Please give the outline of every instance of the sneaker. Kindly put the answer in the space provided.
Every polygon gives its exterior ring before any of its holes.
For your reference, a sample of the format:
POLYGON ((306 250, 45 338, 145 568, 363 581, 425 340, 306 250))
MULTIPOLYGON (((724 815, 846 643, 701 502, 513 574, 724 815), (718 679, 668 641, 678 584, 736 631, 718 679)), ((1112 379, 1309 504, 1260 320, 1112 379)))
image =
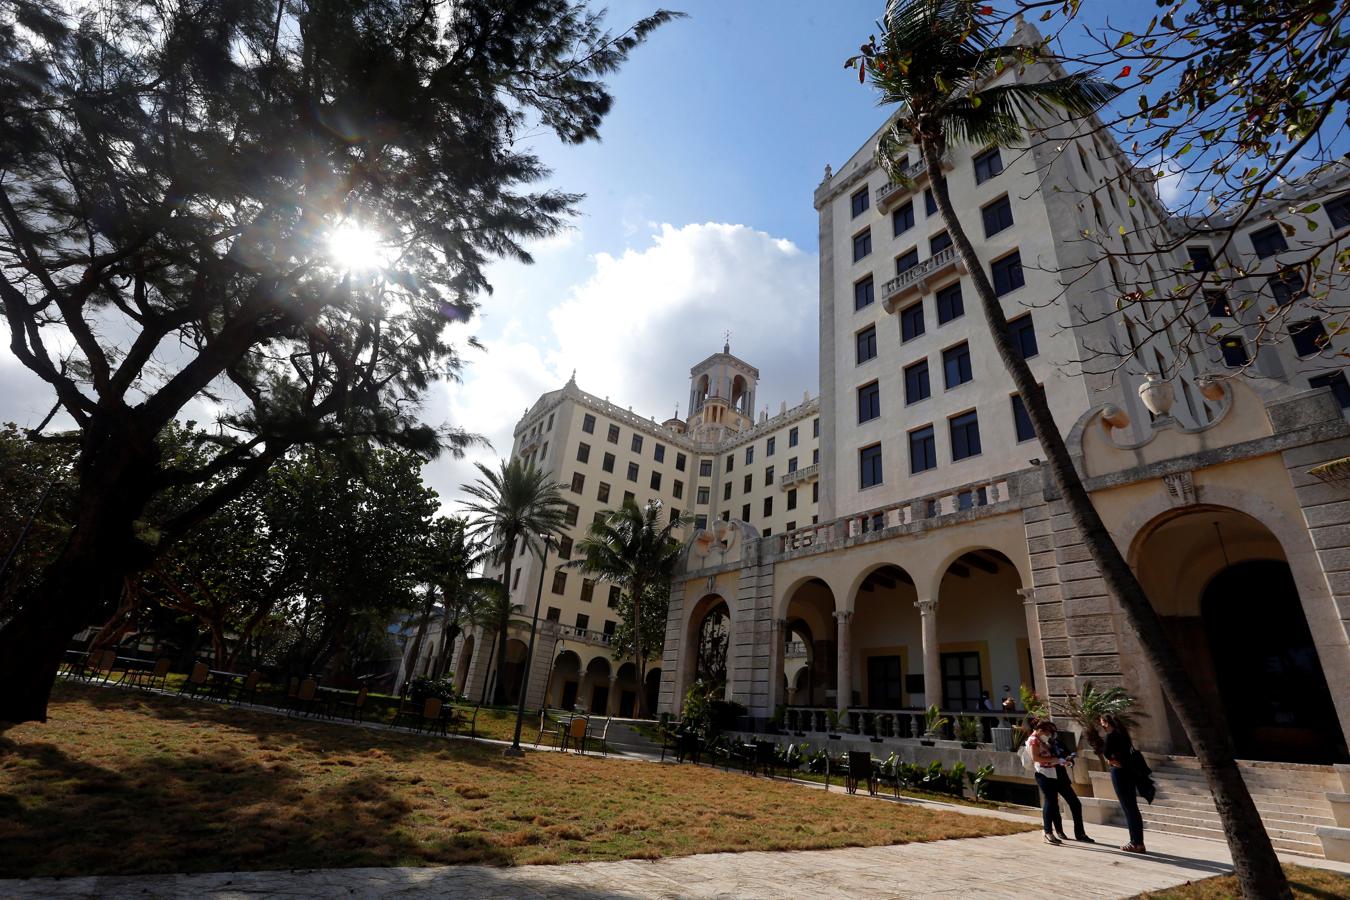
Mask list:
POLYGON ((1126 844, 1119 849, 1131 853, 1144 854, 1147 852, 1143 844, 1126 844))
POLYGON ((1044 833, 1043 837, 1044 843, 1055 845, 1061 845, 1062 841, 1054 835, 1050 833, 1044 833))

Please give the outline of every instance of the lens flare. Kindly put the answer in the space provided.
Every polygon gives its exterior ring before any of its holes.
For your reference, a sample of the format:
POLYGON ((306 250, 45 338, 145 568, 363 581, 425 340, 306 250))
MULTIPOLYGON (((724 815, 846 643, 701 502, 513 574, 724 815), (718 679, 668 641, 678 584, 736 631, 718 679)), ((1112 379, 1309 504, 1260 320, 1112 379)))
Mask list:
POLYGON ((393 249, 384 244, 379 233, 354 223, 343 223, 328 236, 328 252, 334 266, 343 270, 355 272, 367 272, 386 267, 392 261, 393 249))

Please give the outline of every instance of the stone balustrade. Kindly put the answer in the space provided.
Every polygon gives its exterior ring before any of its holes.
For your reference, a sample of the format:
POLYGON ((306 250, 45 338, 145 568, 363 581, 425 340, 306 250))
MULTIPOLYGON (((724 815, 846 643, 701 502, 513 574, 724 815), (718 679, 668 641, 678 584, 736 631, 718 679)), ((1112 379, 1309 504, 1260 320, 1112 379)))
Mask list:
POLYGON ((559 625, 558 631, 559 639, 574 640, 598 646, 609 646, 612 640, 612 636, 603 632, 566 625, 559 625))
POLYGON ((882 290, 883 305, 887 313, 894 313, 898 304, 912 295, 927 292, 931 280, 952 271, 962 271, 963 266, 954 246, 949 246, 884 283, 882 290))
POLYGON ((814 464, 809 466, 785 473, 780 478, 780 489, 786 489, 800 483, 807 482, 819 476, 819 464, 814 464))
MULTIPOLYGON (((928 172, 927 167, 921 159, 911 161, 903 173, 908 183, 888 181, 877 190, 874 203, 881 212, 887 212, 904 197, 909 195, 922 186, 922 182, 927 180, 928 172)), ((949 170, 952 165, 950 157, 945 156, 940 161, 942 170, 949 170)))
MULTIPOLYGON (((824 707, 790 706, 785 709, 782 727, 791 734, 818 734, 839 733, 884 738, 921 739, 925 737, 926 710, 916 708, 848 710, 836 730, 830 727, 830 709, 824 707)), ((1025 713, 982 710, 940 710, 940 715, 947 720, 935 738, 942 740, 957 740, 957 721, 964 716, 975 719, 980 728, 978 744, 992 744, 992 728, 1011 728, 1022 723, 1025 713)))

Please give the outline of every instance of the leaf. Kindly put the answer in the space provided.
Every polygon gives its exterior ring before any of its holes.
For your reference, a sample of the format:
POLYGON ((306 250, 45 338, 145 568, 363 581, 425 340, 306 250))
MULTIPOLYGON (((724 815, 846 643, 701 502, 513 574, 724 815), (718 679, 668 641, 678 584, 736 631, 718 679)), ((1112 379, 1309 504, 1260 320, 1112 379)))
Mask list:
POLYGON ((1120 225, 1118 229, 1120 235, 1125 236, 1127 232, 1125 225, 1120 225))
POLYGON ((1309 214, 1316 211, 1321 208, 1321 203, 1312 203, 1301 208, 1298 211, 1303 214, 1309 214))
MULTIPOLYGON (((1125 65, 1116 77, 1117 79, 1127 77, 1130 75, 1132 70, 1130 65, 1125 65)), ((1145 105, 1144 97, 1140 97, 1141 106, 1145 105)))
POLYGON ((1127 196, 1127 203, 1128 207, 1133 208, 1137 205, 1136 200, 1133 196, 1127 196))
POLYGON ((1136 39, 1135 33, 1127 31, 1123 33, 1115 48, 1115 49, 1119 49, 1128 45, 1136 39))

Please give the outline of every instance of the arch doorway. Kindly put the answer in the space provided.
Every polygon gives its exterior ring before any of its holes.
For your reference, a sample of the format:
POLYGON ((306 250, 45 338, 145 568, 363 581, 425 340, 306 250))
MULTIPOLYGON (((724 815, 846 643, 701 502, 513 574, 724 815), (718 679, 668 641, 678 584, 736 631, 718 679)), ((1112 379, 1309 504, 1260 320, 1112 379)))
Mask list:
POLYGON ((646 707, 649 716, 654 716, 658 707, 662 671, 660 667, 654 667, 647 670, 645 679, 646 707))
POLYGON ((505 695, 509 704, 514 704, 518 702, 523 679, 527 654, 527 645, 521 640, 512 638, 507 641, 505 660, 501 674, 505 695))
MULTIPOLYGON (((1255 518, 1227 507, 1200 507, 1160 520, 1137 541, 1132 555, 1141 582, 1198 691, 1233 739, 1235 754, 1241 759, 1322 764, 1347 760, 1345 740, 1297 587, 1282 546, 1272 532, 1255 518)), ((1153 723, 1170 741, 1171 752, 1192 753, 1178 718, 1163 698, 1164 722, 1153 723)))
POLYGON ((794 688, 788 700, 790 705, 813 706, 827 706, 836 702, 838 670, 837 641, 837 627, 834 615, 837 608, 833 593, 826 582, 818 578, 810 578, 790 592, 785 618, 783 670, 777 677, 787 677, 794 688))

